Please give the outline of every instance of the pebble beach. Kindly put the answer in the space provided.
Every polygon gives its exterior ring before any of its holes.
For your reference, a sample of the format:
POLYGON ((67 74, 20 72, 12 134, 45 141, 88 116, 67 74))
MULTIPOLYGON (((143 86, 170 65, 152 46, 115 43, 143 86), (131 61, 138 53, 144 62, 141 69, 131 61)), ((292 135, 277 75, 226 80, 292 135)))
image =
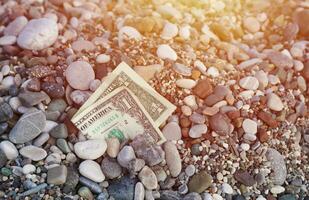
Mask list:
POLYGON ((309 200, 309 2, 304 0, 133 0, 1 0, 0 5, 0 199, 33 200, 183 200, 309 200), (102 139, 88 139, 70 122, 73 116, 108 76, 121 62, 125 62, 160 94, 177 107, 176 111, 159 127, 167 141, 161 145, 148 143, 143 133, 130 140, 120 141, 116 138, 102 139))

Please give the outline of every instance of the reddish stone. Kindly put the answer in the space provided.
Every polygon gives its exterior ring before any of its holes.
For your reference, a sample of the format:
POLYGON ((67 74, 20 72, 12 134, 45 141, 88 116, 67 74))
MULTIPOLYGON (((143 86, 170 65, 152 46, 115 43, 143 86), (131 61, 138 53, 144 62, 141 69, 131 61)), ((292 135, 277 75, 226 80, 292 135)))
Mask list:
POLYGON ((66 126, 68 130, 69 135, 70 134, 74 134, 76 135, 79 131, 71 121, 70 119, 66 118, 65 117, 64 123, 66 126))
POLYGON ((239 182, 247 186, 251 186, 255 184, 257 182, 254 179, 254 178, 250 173, 246 171, 239 170, 234 173, 234 178, 239 182))
POLYGON ((181 129, 182 137, 187 138, 189 137, 189 128, 183 128, 181 129))
POLYGON ((211 129, 220 135, 224 136, 229 134, 231 132, 231 128, 230 119, 224 114, 218 113, 213 116, 211 116, 209 122, 211 129))
POLYGON ((94 67, 95 74, 95 78, 100 80, 106 76, 108 72, 107 70, 107 66, 104 64, 100 64, 102 65, 98 65, 94 67))
POLYGON ((179 123, 180 121, 180 126, 183 128, 188 128, 191 124, 191 120, 190 122, 189 118, 185 117, 181 117, 179 123))
POLYGON ((210 95, 213 91, 213 88, 209 80, 208 79, 204 79, 199 81, 198 81, 197 85, 193 88, 193 94, 194 94, 199 97, 203 99, 210 95))
POLYGON ((298 24, 300 33, 301 34, 305 36, 308 36, 309 32, 308 22, 309 16, 309 9, 305 9, 300 11, 295 12, 293 17, 294 21, 298 24))
POLYGON ((35 78, 32 79, 31 78, 27 85, 27 88, 29 91, 38 92, 41 90, 41 85, 39 79, 35 78))
POLYGON ((271 114, 264 111, 260 111, 257 116, 258 116, 259 120, 260 119, 270 127, 273 128, 277 127, 280 124, 274 119, 273 119, 271 114))
POLYGON ((220 95, 222 96, 218 96, 217 94, 209 94, 211 95, 207 96, 204 102, 207 106, 212 106, 218 102, 224 99, 224 96, 220 95))
POLYGON ((257 136, 260 142, 262 143, 266 142, 270 139, 270 135, 268 135, 267 130, 263 128, 260 128, 258 131, 257 136))
POLYGON ((43 83, 42 84, 42 89, 52 98, 62 98, 64 96, 65 92, 63 85, 62 85, 58 83, 53 83, 45 82, 43 83))
POLYGON ((234 110, 236 111, 231 111, 227 113, 227 116, 232 120, 233 120, 240 117, 240 111, 238 110, 234 110))

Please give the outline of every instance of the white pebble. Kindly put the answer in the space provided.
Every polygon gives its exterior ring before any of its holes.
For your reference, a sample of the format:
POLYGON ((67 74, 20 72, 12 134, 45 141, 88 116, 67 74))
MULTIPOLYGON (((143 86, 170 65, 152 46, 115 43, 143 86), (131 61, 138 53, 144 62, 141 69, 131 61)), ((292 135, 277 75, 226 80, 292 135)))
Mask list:
POLYGON ((0 37, 0 46, 13 45, 16 41, 17 40, 16 36, 6 35, 8 36, 4 36, 0 37))
POLYGON ((196 83, 197 82, 191 79, 180 79, 176 81, 176 85, 179 87, 187 89, 193 89, 191 88, 195 87, 196 83))
POLYGON ((25 175, 28 174, 33 174, 31 173, 35 172, 36 168, 34 165, 30 164, 25 164, 27 165, 23 166, 22 170, 25 175))
POLYGON ((105 54, 101 54, 96 57, 96 62, 99 63, 105 63, 109 62, 111 58, 110 59, 110 55, 105 54))
POLYGON ((246 119, 243 121, 242 128, 244 129, 245 133, 256 134, 257 132, 257 123, 254 121, 250 119, 246 119))
POLYGON ((161 38, 167 40, 171 39, 177 35, 178 33, 178 28, 176 24, 173 24, 169 22, 167 22, 164 27, 161 34, 161 38))
POLYGON ((176 52, 168 45, 166 44, 162 44, 158 46, 157 51, 157 53, 156 51, 158 57, 162 59, 169 59, 175 61, 177 60, 177 56, 176 52))
POLYGON ((19 154, 17 149, 13 143, 7 140, 5 140, 0 143, 0 148, 4 153, 6 156, 8 160, 13 160, 17 158, 19 154))

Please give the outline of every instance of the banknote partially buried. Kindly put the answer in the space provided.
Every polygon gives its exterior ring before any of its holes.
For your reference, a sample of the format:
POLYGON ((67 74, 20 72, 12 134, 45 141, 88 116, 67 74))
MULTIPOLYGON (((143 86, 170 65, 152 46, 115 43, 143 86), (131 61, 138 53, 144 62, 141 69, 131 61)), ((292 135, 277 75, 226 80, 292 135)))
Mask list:
POLYGON ((100 138, 116 137, 121 140, 126 139, 124 138, 132 139, 139 134, 146 134, 149 142, 161 144, 165 141, 165 139, 160 130, 155 125, 153 121, 147 112, 134 94, 128 89, 124 87, 119 87, 87 108, 80 114, 75 117, 72 121, 77 128, 89 139, 100 138))
POLYGON ((138 99, 144 107, 154 122, 157 128, 175 111, 176 107, 153 89, 152 87, 129 66, 126 63, 122 62, 117 67, 103 82, 100 87, 96 90, 73 117, 73 119, 82 112, 88 107, 100 99, 104 98, 107 95, 119 87, 124 86, 130 89, 138 99))

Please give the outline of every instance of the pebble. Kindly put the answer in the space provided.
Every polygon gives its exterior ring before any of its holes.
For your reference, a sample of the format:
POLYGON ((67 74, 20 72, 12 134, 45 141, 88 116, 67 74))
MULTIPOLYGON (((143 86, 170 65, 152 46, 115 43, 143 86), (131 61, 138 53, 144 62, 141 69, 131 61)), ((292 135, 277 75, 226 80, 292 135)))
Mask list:
POLYGON ((284 192, 285 190, 285 188, 279 185, 275 185, 277 186, 273 186, 270 190, 272 194, 276 195, 284 192))
POLYGON ((81 39, 81 40, 74 41, 71 45, 73 50, 76 52, 80 52, 84 51, 87 52, 94 51, 96 47, 92 42, 85 40, 81 39))
POLYGON ((240 63, 238 66, 239 69, 243 70, 255 65, 261 63, 263 60, 259 58, 251 58, 253 59, 246 60, 240 63))
POLYGON ((110 59, 110 55, 104 54, 99 54, 96 58, 96 62, 99 63, 108 63, 109 62, 111 58, 110 59))
POLYGON ((259 82, 259 86, 263 88, 266 88, 268 84, 268 80, 267 73, 266 73, 262 70, 258 71, 255 73, 255 78, 257 78, 259 82))
POLYGON ((125 38, 137 40, 141 40, 142 39, 142 35, 133 27, 129 26, 125 26, 121 27, 118 33, 118 42, 120 47, 124 45, 124 40, 125 38))
POLYGON ((214 131, 220 135, 224 136, 229 134, 231 131, 231 125, 229 119, 226 115, 219 113, 216 114, 210 117, 209 124, 210 124, 210 128, 214 131))
POLYGON ((179 79, 176 81, 176 85, 181 88, 188 89, 193 89, 191 88, 195 87, 196 83, 197 82, 191 79, 179 79))
POLYGON ((205 116, 196 112, 194 112, 189 118, 191 122, 195 123, 196 124, 204 124, 206 120, 205 116))
POLYGON ((196 97, 193 95, 189 95, 187 96, 183 99, 183 102, 188 106, 193 109, 197 109, 198 107, 196 100, 196 97))
POLYGON ((129 162, 134 159, 136 158, 133 148, 130 146, 124 146, 119 153, 117 157, 117 160, 120 165, 125 168, 128 168, 129 166, 129 162))
POLYGON ((33 174, 31 173, 35 172, 36 168, 34 165, 30 164, 25 164, 27 165, 24 165, 22 169, 23 173, 23 174, 27 175, 28 174, 33 174))
POLYGON ((72 88, 80 90, 85 90, 89 89, 90 83, 95 79, 95 75, 94 71, 92 67, 88 62, 82 61, 75 61, 69 65, 65 72, 66 79, 72 88))
POLYGON ((222 192, 228 194, 233 194, 233 188, 231 187, 232 186, 227 183, 223 183, 221 186, 222 188, 222 192))
POLYGON ((189 39, 191 34, 190 29, 191 27, 189 25, 185 25, 185 26, 180 27, 179 32, 179 36, 186 40, 189 39))
POLYGON ((138 182, 135 186, 134 200, 144 200, 145 196, 145 190, 143 184, 140 182, 138 182))
POLYGON ((67 128, 65 124, 62 123, 55 126, 55 127, 51 129, 49 133, 50 135, 51 136, 58 139, 59 138, 67 138, 68 136, 68 132, 67 128))
POLYGON ((71 150, 69 146, 67 141, 65 139, 59 138, 61 139, 57 139, 56 142, 57 146, 62 152, 66 154, 70 152, 71 152, 71 150))
POLYGON ((46 48, 54 44, 56 41, 58 37, 58 28, 57 23, 53 20, 45 18, 42 18, 38 19, 34 19, 30 20, 27 24, 21 31, 18 36, 17 40, 17 44, 22 48, 24 49, 35 50, 41 50, 46 48))
POLYGON ((83 199, 92 200, 94 199, 94 197, 92 193, 88 187, 82 186, 84 187, 79 188, 78 192, 79 196, 83 198, 83 199))
POLYGON ((213 200, 212 196, 211 195, 211 194, 204 192, 206 193, 202 193, 202 195, 201 195, 203 200, 213 200))
POLYGON ((47 165, 54 164, 60 164, 62 159, 61 158, 61 154, 57 153, 53 153, 49 154, 45 160, 45 163, 49 164, 47 165))
POLYGON ((27 24, 28 23, 28 19, 24 16, 20 16, 14 19, 14 20, 10 22, 4 30, 4 32, 3 30, 4 35, 9 35, 18 36, 18 35, 27 24))
POLYGON ((53 99, 49 104, 47 110, 50 111, 57 111, 61 113, 64 112, 67 107, 67 102, 66 104, 65 100, 61 99, 53 99))
POLYGON ((242 128, 244 129, 245 133, 256 134, 257 132, 257 124, 256 122, 252 120, 247 118, 247 119, 244 120, 242 124, 242 128))
POLYGON ((108 138, 106 139, 107 147, 107 154, 112 158, 116 158, 119 152, 120 148, 120 143, 118 139, 119 138, 113 137, 112 138, 108 138))
POLYGON ((109 187, 107 188, 109 195, 115 199, 134 199, 134 190, 136 183, 137 182, 135 178, 131 178, 128 176, 124 176, 119 179, 116 179, 112 181, 109 183, 109 187))
POLYGON ((268 108, 269 108, 274 111, 279 111, 283 110, 284 106, 282 102, 282 101, 279 96, 274 93, 271 93, 267 95, 267 104, 268 108))
POLYGON ((43 130, 43 132, 50 132, 52 129, 58 125, 56 122, 50 120, 46 120, 46 124, 43 130))
POLYGON ((189 135, 192 138, 198 138, 200 137, 207 132, 208 129, 206 125, 204 124, 196 124, 198 125, 194 125, 190 128, 189 135))
POLYGON ((97 162, 90 160, 86 160, 82 162, 81 162, 79 166, 79 170, 80 174, 91 180, 95 182, 103 182, 105 178, 105 177, 101 169, 99 164, 97 162))
POLYGON ((17 40, 16 36, 8 35, 0 37, 0 46, 12 45, 15 44, 16 40, 17 40))
POLYGON ((165 125, 162 131, 163 135, 166 138, 164 139, 171 140, 176 140, 176 141, 181 139, 182 134, 181 133, 181 129, 178 123, 174 122, 169 122, 169 123, 165 125))
POLYGON ((122 172, 122 168, 121 167, 117 162, 117 160, 112 158, 106 157, 102 160, 101 167, 101 168, 103 172, 107 178, 112 179, 116 178, 120 176, 122 172))
POLYGON ((180 194, 184 194, 188 193, 188 189, 189 190, 187 185, 185 184, 183 184, 178 187, 178 191, 180 194))
POLYGON ((91 95, 92 93, 88 91, 74 90, 76 91, 73 91, 70 95, 71 100, 76 104, 79 105, 83 105, 88 99, 91 95))
POLYGON ((87 178, 83 177, 79 177, 79 182, 83 185, 87 186, 92 192, 97 193, 97 194, 102 193, 102 187, 101 189, 100 185, 93 181, 87 178))
POLYGON ((273 64, 279 68, 283 69, 286 68, 292 68, 294 64, 293 65, 293 60, 288 56, 280 52, 274 51, 270 51, 272 52, 269 52, 267 56, 268 58, 273 64))
POLYGON ((9 137, 10 141, 16 144, 18 144, 25 143, 30 141, 36 137, 42 132, 45 127, 46 123, 46 119, 45 115, 42 111, 34 109, 35 110, 31 110, 24 114, 22 116, 15 125, 11 131, 10 130, 9 137))
POLYGON ((49 95, 49 97, 57 99, 55 98, 61 98, 65 95, 65 91, 63 85, 59 83, 55 83, 45 82, 41 84, 41 89, 49 95))
POLYGON ((62 165, 51 168, 51 169, 48 170, 47 175, 47 183, 57 185, 61 185, 65 183, 67 178, 68 171, 66 166, 62 165))
POLYGON ((103 139, 90 139, 92 140, 88 140, 76 143, 74 146, 74 150, 77 156, 82 159, 89 160, 93 160, 98 158, 102 156, 105 152, 107 148, 107 145, 105 140, 103 139))
POLYGON ((137 157, 142 159, 145 160, 146 164, 149 166, 153 166, 158 164, 162 162, 164 158, 164 152, 161 147, 160 145, 155 144, 148 142, 150 141, 145 134, 140 134, 134 138, 131 144, 135 152, 137 157))
POLYGON ((234 173, 234 178, 241 183, 247 186, 251 186, 255 184, 256 182, 252 175, 249 172, 245 171, 239 170, 234 173))
POLYGON ((142 170, 139 172, 138 177, 145 187, 145 188, 149 190, 153 190, 157 188, 158 185, 156 176, 154 172, 147 166, 144 166, 142 170))
POLYGON ((173 68, 177 73, 182 75, 185 76, 191 76, 192 74, 192 69, 183 64, 179 63, 175 63, 173 66, 173 68))
POLYGON ((167 59, 169 59, 175 61, 177 60, 177 55, 175 51, 167 44, 163 44, 159 45, 156 52, 158 57, 164 60, 167 59))
POLYGON ((192 164, 191 164, 187 166, 185 170, 186 175, 190 177, 194 175, 196 170, 195 166, 192 164))
POLYGON ((23 147, 19 150, 19 152, 22 156, 30 159, 34 161, 38 161, 42 160, 47 156, 47 152, 44 149, 31 145, 23 147))
MULTIPOLYGON (((280 200, 296 200, 296 199, 295 195, 291 194, 286 194, 281 196, 277 199, 280 200)), ((304 200, 307 200, 308 200, 308 196, 307 195, 307 199, 305 197, 304 200)))
POLYGON ((49 99, 49 96, 44 92, 34 92, 27 91, 19 93, 18 97, 22 104, 23 105, 27 107, 31 107, 49 99))
POLYGON ((251 90, 255 90, 259 87, 259 83, 258 79, 252 76, 246 76, 248 77, 243 77, 245 78, 240 79, 239 84, 243 89, 251 90))
POLYGON ((188 184, 189 190, 191 192, 195 192, 200 193, 204 191, 211 186, 212 182, 213 179, 211 175, 210 175, 205 171, 200 171, 200 172, 194 175, 191 179, 188 184))
MULTIPOLYGON (((238 195, 233 195, 232 200, 246 200, 246 199, 243 195, 237 194, 238 195)), ((258 199, 257 198, 257 200, 258 200, 258 199)), ((265 198, 265 200, 266 200, 266 199, 265 198)))
POLYGON ((91 80, 89 87, 90 90, 94 92, 98 89, 101 84, 101 81, 97 79, 96 79, 92 81, 91 80))
POLYGON ((161 34, 161 38, 165 40, 169 40, 175 37, 175 35, 176 37, 178 33, 178 29, 177 25, 169 22, 167 22, 164 26, 164 27, 161 34))
POLYGON ((218 77, 220 75, 219 70, 215 67, 209 67, 207 71, 207 75, 208 75, 214 78, 214 77, 218 77))
POLYGON ((164 148, 165 153, 165 157, 166 163, 169 169, 170 173, 173 177, 177 177, 180 173, 182 168, 182 164, 180 156, 178 151, 177 148, 173 142, 168 141, 166 142, 165 142, 163 146, 164 148))
POLYGON ((284 156, 283 156, 276 150, 272 148, 268 148, 266 155, 267 160, 271 163, 271 168, 273 172, 272 180, 274 184, 279 185, 285 184, 283 183, 285 182, 287 175, 287 171, 284 156))
POLYGON ((256 18, 252 17, 248 17, 244 19, 243 22, 244 27, 249 31, 249 32, 254 33, 258 32, 260 29, 260 24, 258 20, 256 18))
POLYGON ((40 191, 44 189, 48 186, 46 183, 43 183, 39 185, 34 188, 28 190, 24 192, 19 194, 18 196, 23 197, 28 196, 32 194, 38 193, 40 191))
POLYGON ((199 80, 196 86, 194 87, 192 92, 197 96, 203 99, 210 95, 213 91, 213 88, 209 80, 207 79, 201 79, 203 80, 199 80))
POLYGON ((5 155, 8 160, 15 160, 18 156, 19 154, 17 149, 14 144, 7 140, 5 140, 0 143, 0 148, 1 150, 5 155))
POLYGON ((188 194, 182 199, 185 200, 202 200, 201 196, 197 193, 195 192, 193 192, 188 194))
POLYGON ((22 104, 19 99, 18 97, 12 97, 11 99, 10 97, 9 104, 14 111, 17 111, 18 109, 18 107, 22 106, 22 104))
POLYGON ((23 186, 25 190, 28 190, 36 187, 38 185, 33 182, 29 180, 25 180, 23 183, 23 186))

